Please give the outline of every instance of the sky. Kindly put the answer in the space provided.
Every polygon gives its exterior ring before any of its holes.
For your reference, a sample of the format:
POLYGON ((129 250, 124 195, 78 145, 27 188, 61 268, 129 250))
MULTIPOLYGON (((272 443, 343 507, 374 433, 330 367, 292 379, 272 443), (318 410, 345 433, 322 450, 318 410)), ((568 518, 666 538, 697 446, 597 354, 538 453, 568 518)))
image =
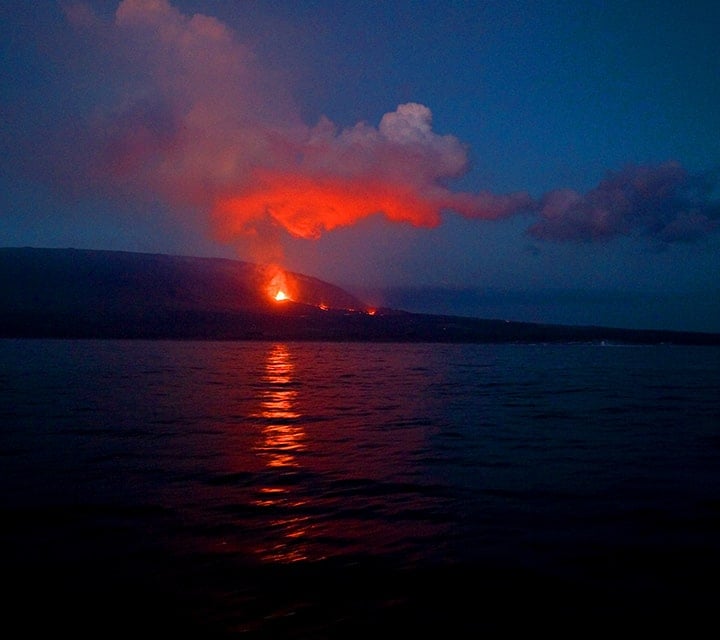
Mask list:
POLYGON ((720 5, 713 1, 398 1, 394 2, 153 0, 34 2, 5 0, 0 6, 0 246, 70 247, 232 258, 275 265, 341 285, 370 303, 414 311, 540 322, 720 332, 720 31, 720 5))

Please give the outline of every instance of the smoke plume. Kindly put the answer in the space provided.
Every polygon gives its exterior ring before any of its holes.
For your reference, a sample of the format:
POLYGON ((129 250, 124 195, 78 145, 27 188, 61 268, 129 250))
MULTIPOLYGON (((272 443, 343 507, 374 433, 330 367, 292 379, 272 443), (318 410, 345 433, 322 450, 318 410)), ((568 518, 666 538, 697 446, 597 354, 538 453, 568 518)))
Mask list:
POLYGON ((64 155, 73 166, 74 179, 92 187, 130 197, 158 197, 169 204, 192 208, 205 216, 214 236, 226 241, 254 235, 266 239, 280 232, 311 239, 379 212, 393 222, 429 227, 440 225, 444 211, 479 220, 495 220, 521 213, 537 216, 528 233, 542 240, 603 240, 619 235, 644 235, 667 242, 693 239, 718 230, 719 205, 711 203, 712 183, 689 175, 679 164, 629 168, 610 175, 586 194, 557 189, 537 199, 522 191, 506 194, 454 192, 448 185, 469 170, 468 149, 457 137, 434 132, 430 108, 418 103, 402 104, 384 115, 377 126, 364 122, 342 129, 324 117, 311 126, 302 121, 289 89, 263 68, 260 60, 220 20, 200 14, 185 15, 166 0, 123 0, 110 21, 103 20, 82 4, 65 9, 91 57, 103 59, 102 81, 92 110, 73 138, 75 152, 64 155))
POLYGON ((711 201, 713 183, 708 176, 692 176, 678 163, 669 162, 658 166, 630 166, 618 172, 611 173, 593 189, 584 194, 569 190, 552 191, 544 196, 538 206, 538 221, 530 227, 529 233, 536 238, 554 240, 603 240, 622 235, 640 235, 664 242, 691 241, 717 230, 720 224, 720 203, 711 201))

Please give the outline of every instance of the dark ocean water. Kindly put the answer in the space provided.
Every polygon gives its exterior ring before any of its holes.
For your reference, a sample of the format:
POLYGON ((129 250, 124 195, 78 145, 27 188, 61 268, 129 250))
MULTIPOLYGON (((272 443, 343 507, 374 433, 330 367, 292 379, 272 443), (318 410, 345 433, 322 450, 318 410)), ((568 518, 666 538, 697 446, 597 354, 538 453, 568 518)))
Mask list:
POLYGON ((387 632, 455 637, 486 631, 495 636, 528 628, 575 636, 621 629, 690 631, 717 619, 720 591, 720 349, 671 346, 372 344, 324 343, 4 340, 0 342, 0 496, 2 571, 11 594, 5 598, 5 616, 30 632, 68 632, 95 637, 134 634, 292 638, 365 637, 387 632))

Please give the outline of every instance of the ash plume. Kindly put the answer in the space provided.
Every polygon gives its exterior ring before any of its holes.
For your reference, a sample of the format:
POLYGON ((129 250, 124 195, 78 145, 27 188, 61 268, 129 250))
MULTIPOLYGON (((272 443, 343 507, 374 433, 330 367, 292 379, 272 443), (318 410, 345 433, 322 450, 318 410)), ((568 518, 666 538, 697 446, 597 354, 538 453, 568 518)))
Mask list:
POLYGON ((690 175, 679 163, 625 168, 608 176, 586 194, 560 188, 535 199, 523 190, 507 194, 455 192, 449 185, 470 170, 467 146, 454 136, 434 132, 430 108, 416 102, 401 104, 383 116, 377 126, 364 122, 342 129, 323 116, 312 126, 303 122, 289 88, 262 65, 253 52, 222 22, 204 14, 185 15, 166 0, 123 0, 109 21, 98 16, 85 4, 66 6, 66 18, 75 28, 87 55, 79 60, 77 73, 97 74, 98 83, 91 111, 70 116, 65 135, 57 138, 54 171, 70 189, 98 191, 124 198, 159 198, 171 206, 202 216, 212 235, 225 242, 255 236, 259 243, 272 244, 279 233, 310 239, 381 212, 389 221, 427 227, 438 226, 446 212, 477 220, 496 220, 522 213, 535 217, 527 232, 536 239, 559 241, 593 241, 634 234, 666 242, 694 240, 718 231, 720 208, 712 199, 714 184, 710 178, 690 175))

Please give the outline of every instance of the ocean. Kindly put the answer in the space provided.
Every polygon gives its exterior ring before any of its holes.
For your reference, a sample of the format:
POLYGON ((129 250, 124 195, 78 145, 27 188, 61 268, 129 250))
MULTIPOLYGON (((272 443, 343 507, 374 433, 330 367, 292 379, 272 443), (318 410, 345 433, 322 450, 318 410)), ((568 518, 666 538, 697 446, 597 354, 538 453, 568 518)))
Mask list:
POLYGON ((137 634, 256 638, 344 638, 396 633, 454 638, 473 634, 547 631, 574 637, 632 629, 689 632, 716 620, 720 587, 720 349, 708 346, 564 344, 476 344, 70 340, 0 340, 0 546, 6 591, 3 618, 27 632, 66 632, 88 637, 137 634))

